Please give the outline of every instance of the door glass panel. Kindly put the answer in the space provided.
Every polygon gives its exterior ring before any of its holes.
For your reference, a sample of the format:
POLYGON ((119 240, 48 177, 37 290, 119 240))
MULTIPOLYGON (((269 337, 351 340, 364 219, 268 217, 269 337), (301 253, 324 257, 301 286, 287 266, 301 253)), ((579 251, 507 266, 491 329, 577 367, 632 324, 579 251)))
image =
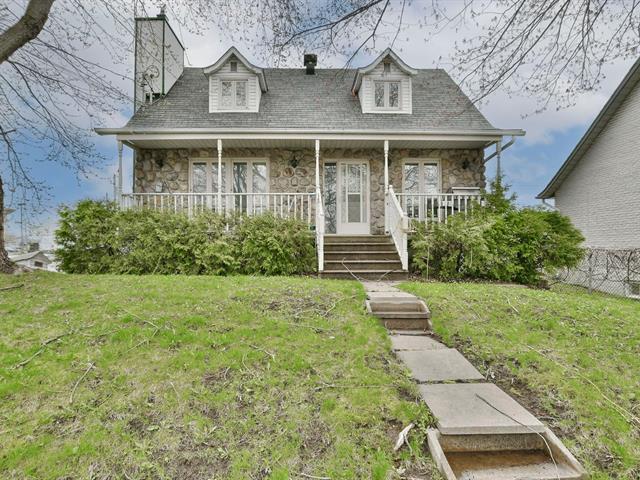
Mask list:
MULTIPOLYGON (((259 193, 267 193, 267 168, 266 163, 256 163, 252 163, 252 191, 254 194, 259 193)), ((252 195, 253 207, 253 211, 257 213, 261 213, 265 211, 267 207, 267 195, 252 195)))
MULTIPOLYGON (((419 194, 419 164, 410 164, 408 163, 404 165, 404 193, 411 194, 419 194)), ((404 198, 406 211, 410 218, 417 218, 419 213, 419 197, 409 195, 404 198)))
POLYGON ((348 216, 347 221, 350 223, 361 223, 361 195, 358 193, 350 193, 347 198, 348 204, 348 216))
POLYGON ((334 163, 325 163, 324 168, 324 196, 325 218, 325 229, 326 233, 333 234, 337 232, 337 199, 336 195, 337 191, 337 165, 334 163))
POLYGON ((425 164, 424 167, 425 187, 424 192, 428 194, 437 194, 439 189, 439 179, 438 164, 425 164))
MULTIPOLYGON (((219 192, 218 185, 218 162, 214 162, 212 165, 212 192, 219 192)), ((219 190, 225 193, 226 183, 226 168, 224 162, 222 165, 221 174, 222 178, 221 184, 222 188, 219 190)))
POLYGON ((197 193, 205 193, 207 190, 207 182, 206 167, 206 163, 199 162, 192 164, 191 179, 191 188, 192 192, 197 193))
MULTIPOLYGON (((233 193, 238 194, 246 194, 247 190, 247 163, 237 163, 233 163, 233 193)), ((234 195, 235 208, 243 212, 246 212, 247 206, 247 195, 234 195)))

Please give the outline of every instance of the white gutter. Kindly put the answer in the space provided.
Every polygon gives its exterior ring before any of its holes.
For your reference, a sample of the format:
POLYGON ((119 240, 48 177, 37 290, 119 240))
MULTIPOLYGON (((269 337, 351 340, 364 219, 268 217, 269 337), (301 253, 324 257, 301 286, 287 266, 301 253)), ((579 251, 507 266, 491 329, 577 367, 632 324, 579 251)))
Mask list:
POLYGON ((481 137, 524 136, 525 132, 520 129, 503 130, 499 129, 422 130, 411 131, 367 130, 335 130, 303 129, 274 129, 252 128, 136 128, 96 128, 95 132, 101 135, 216 135, 229 135, 238 134, 244 136, 249 134, 280 135, 329 135, 333 136, 364 135, 375 137, 386 137, 395 136, 403 138, 410 136, 422 137, 427 136, 472 136, 481 137))

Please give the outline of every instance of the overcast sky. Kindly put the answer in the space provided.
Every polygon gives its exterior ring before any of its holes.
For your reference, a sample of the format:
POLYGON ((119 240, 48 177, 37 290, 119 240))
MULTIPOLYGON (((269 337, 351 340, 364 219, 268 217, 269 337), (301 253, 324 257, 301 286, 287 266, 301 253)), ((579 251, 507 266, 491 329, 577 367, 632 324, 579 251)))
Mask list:
MULTIPOLYGON (((503 168, 507 179, 522 204, 536 204, 535 195, 540 192, 564 160, 631 66, 633 59, 604 66, 605 77, 600 91, 583 95, 572 108, 557 110, 553 104, 543 113, 533 115, 537 105, 530 99, 519 97, 509 98, 503 93, 495 94, 479 107, 494 126, 501 128, 521 128, 527 132, 526 137, 518 139, 515 145, 503 153, 503 168)), ((95 137, 96 145, 110 160, 90 178, 77 179, 73 173, 54 164, 45 164, 34 158, 28 161, 37 167, 37 175, 50 183, 52 189, 48 212, 37 220, 42 228, 33 231, 32 236, 42 238, 45 248, 51 245, 51 234, 56 222, 55 210, 60 203, 70 204, 82 198, 102 198, 113 193, 111 180, 116 168, 117 153, 115 140, 111 137, 95 137)), ((473 31, 445 30, 425 43, 425 33, 418 28, 415 12, 405 14, 406 26, 398 37, 394 49, 410 66, 418 68, 448 67, 447 59, 453 54, 453 43, 465 36, 471 36, 473 31)), ((232 44, 225 34, 212 28, 198 36, 179 27, 169 10, 169 19, 186 48, 187 66, 206 66, 215 62, 232 44)), ((110 118, 101 119, 102 126, 121 127, 132 113, 124 107, 120 114, 110 118)), ((324 58, 320 55, 318 68, 344 66, 344 58, 324 58)), ((126 168, 125 173, 125 191, 131 190, 131 152, 125 147, 126 168)), ((15 213, 9 219, 9 230, 15 237, 19 232, 19 214, 15 213)), ((262 64, 246 45, 238 44, 238 48, 252 61, 262 64)), ((372 55, 359 55, 354 66, 365 65, 372 59, 372 55)), ((98 51, 89 51, 96 61, 110 62, 98 51)), ((127 65, 115 66, 121 71, 132 71, 132 54, 127 65)), ((287 66, 301 66, 302 58, 290 58, 287 66)), ((494 176, 495 166, 492 161, 488 166, 488 176, 494 176)), ((126 81, 120 85, 132 91, 133 85, 126 81)), ((389 45, 380 43, 377 49, 381 51, 389 45)))

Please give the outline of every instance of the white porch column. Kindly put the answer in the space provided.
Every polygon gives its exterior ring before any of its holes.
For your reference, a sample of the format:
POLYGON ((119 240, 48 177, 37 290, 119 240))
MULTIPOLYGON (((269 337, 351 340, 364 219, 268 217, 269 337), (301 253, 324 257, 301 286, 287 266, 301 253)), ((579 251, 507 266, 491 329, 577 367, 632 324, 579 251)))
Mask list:
POLYGON ((123 158, 122 160, 123 152, 123 145, 122 141, 117 141, 118 157, 118 172, 117 193, 117 197, 116 201, 118 205, 122 206, 123 180, 123 158))
POLYGON ((389 141, 385 139, 384 144, 384 187, 385 195, 388 190, 389 184, 389 174, 388 163, 389 145, 389 141))
POLYGON ((502 141, 498 140, 496 144, 496 155, 497 159, 496 170, 496 178, 500 177, 501 173, 501 161, 502 141))
POLYGON ((387 139, 384 142, 384 211, 385 233, 389 233, 389 179, 388 161, 389 147, 389 143, 387 139))
POLYGON ((316 190, 319 191, 320 189, 320 140, 316 139, 315 142, 315 182, 316 190))
POLYGON ((217 142, 218 166, 217 173, 217 188, 218 186, 217 199, 218 213, 222 213, 222 143, 221 139, 218 139, 217 142))

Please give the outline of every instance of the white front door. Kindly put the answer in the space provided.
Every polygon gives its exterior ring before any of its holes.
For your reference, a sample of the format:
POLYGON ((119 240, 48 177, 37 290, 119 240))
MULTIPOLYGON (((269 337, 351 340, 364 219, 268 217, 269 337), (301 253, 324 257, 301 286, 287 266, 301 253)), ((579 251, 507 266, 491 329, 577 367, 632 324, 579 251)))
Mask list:
POLYGON ((337 234, 370 234, 369 213, 369 166, 368 162, 360 160, 338 161, 338 182, 337 201, 338 205, 337 234))

